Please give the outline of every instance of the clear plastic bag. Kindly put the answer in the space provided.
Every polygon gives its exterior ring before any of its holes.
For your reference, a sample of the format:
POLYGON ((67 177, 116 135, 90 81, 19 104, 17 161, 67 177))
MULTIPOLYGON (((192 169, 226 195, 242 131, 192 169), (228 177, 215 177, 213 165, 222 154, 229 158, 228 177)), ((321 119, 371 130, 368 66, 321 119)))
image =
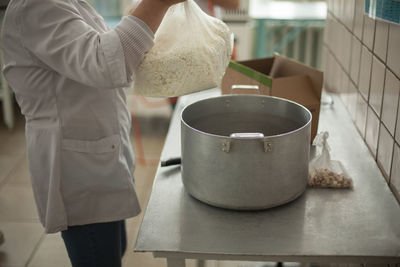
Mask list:
POLYGON ((344 167, 340 161, 331 160, 329 149, 330 150, 327 140, 329 136, 328 132, 321 132, 314 138, 313 145, 318 147, 322 147, 321 154, 317 156, 310 162, 309 167, 309 174, 308 185, 314 187, 346 188, 353 188, 353 182, 347 173, 344 167))
POLYGON ((134 72, 134 91, 139 94, 152 97, 173 97, 187 94, 202 90, 220 86, 222 79, 230 60, 233 47, 233 35, 228 26, 218 19, 210 16, 203 12, 199 6, 192 0, 187 1, 171 6, 167 12, 155 36, 155 45, 146 55, 142 62, 134 72))

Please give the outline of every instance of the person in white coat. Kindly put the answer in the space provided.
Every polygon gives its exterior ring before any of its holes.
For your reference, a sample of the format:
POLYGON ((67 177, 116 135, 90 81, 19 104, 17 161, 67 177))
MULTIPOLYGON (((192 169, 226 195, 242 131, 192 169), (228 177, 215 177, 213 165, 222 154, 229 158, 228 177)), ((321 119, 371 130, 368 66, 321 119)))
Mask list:
POLYGON ((145 54, 153 45, 154 34, 169 6, 185 0, 144 0, 112 30, 108 28, 102 17, 84 0, 10 0, 3 23, 2 36, 2 47, 5 77, 14 91, 18 103, 26 119, 26 137, 28 162, 34 194, 40 219, 47 233, 61 232, 73 267, 103 266, 114 267, 121 265, 121 258, 126 247, 124 219, 137 215, 140 209, 134 186, 133 174, 135 162, 129 138, 132 119, 127 108, 123 87, 130 86, 132 73, 142 60, 145 54))

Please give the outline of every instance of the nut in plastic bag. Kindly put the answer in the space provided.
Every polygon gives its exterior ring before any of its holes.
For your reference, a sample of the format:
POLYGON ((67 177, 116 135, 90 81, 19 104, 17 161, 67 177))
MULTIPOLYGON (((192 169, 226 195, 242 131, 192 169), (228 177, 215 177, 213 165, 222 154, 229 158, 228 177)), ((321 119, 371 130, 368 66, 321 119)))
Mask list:
POLYGON ((219 86, 230 60, 233 47, 233 35, 228 26, 218 19, 210 16, 203 12, 199 6, 192 0, 187 1, 171 6, 167 12, 158 30, 155 35, 155 45, 145 56, 143 61, 134 72, 134 91, 144 96, 157 97, 173 97, 187 94, 219 86))
POLYGON ((353 188, 353 182, 346 172, 344 167, 340 161, 331 160, 329 151, 330 149, 328 145, 327 140, 329 136, 328 132, 321 132, 314 138, 313 145, 318 147, 322 147, 321 154, 317 156, 310 162, 309 167, 309 174, 308 185, 314 187, 342 188, 353 188))

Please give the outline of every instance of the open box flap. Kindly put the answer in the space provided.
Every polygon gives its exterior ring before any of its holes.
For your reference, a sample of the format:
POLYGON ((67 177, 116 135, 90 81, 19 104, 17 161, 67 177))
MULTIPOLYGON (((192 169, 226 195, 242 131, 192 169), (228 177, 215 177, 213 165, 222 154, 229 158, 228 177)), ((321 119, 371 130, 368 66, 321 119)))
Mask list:
POLYGON ((312 87, 316 96, 320 99, 321 98, 321 94, 323 82, 323 74, 322 72, 301 63, 287 58, 278 54, 274 54, 274 63, 269 74, 273 79, 281 77, 285 77, 297 75, 302 74, 308 75, 311 79, 312 87))
POLYGON ((270 58, 265 58, 246 60, 240 61, 239 63, 248 67, 259 72, 268 76, 274 63, 274 57, 268 57, 270 58))

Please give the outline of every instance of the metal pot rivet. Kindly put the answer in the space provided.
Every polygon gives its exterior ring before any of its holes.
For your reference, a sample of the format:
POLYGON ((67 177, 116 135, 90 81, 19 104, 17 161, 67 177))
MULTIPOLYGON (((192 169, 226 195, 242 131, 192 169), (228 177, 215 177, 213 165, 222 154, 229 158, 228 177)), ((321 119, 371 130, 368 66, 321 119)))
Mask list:
POLYGON ((265 152, 269 152, 272 151, 272 144, 270 142, 266 141, 264 141, 264 150, 265 152))
POLYGON ((223 141, 222 144, 222 150, 227 153, 230 151, 230 141, 226 140, 227 141, 223 141))

